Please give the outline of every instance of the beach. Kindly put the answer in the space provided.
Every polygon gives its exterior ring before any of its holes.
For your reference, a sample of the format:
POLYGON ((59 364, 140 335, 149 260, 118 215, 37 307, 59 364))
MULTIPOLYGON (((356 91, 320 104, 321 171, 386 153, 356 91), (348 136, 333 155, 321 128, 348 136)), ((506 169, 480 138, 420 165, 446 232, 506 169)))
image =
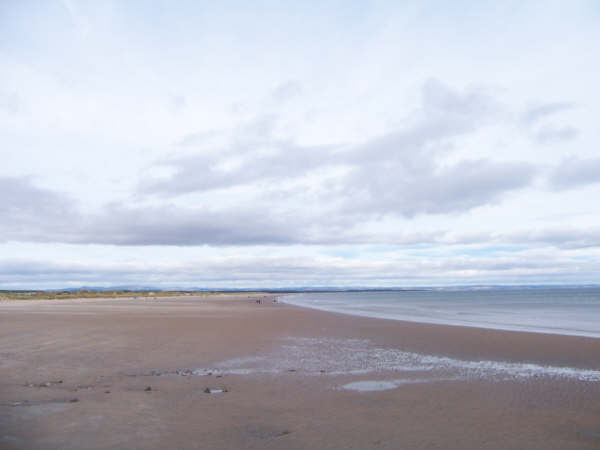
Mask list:
POLYGON ((346 315, 303 308, 284 303, 273 294, 226 294, 154 298, 7 301, 0 303, 0 449, 160 448, 253 449, 265 448, 380 449, 415 448, 512 449, 600 448, 600 339, 595 338, 416 323, 346 315))

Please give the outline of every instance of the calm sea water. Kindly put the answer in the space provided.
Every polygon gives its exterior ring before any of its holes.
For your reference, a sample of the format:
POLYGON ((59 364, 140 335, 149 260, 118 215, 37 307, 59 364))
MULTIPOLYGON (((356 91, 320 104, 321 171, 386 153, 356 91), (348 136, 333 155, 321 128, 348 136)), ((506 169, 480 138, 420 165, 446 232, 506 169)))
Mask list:
POLYGON ((526 331, 585 336, 600 338, 600 288, 547 288, 542 289, 448 290, 353 292, 305 293, 286 296, 282 299, 287 303, 323 310, 362 316, 428 323, 470 326, 497 329, 526 331))

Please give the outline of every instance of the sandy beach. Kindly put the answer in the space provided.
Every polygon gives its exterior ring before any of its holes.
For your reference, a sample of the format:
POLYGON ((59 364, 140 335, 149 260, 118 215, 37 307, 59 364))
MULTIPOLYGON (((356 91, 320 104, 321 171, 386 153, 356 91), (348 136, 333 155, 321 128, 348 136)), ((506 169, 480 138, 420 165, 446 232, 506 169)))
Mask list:
POLYGON ((242 294, 154 298, 9 301, 0 303, 0 449, 162 448, 243 449, 275 448, 366 449, 430 448, 493 449, 598 449, 600 440, 600 339, 423 324, 349 316, 306 309, 272 301, 275 295, 242 294))

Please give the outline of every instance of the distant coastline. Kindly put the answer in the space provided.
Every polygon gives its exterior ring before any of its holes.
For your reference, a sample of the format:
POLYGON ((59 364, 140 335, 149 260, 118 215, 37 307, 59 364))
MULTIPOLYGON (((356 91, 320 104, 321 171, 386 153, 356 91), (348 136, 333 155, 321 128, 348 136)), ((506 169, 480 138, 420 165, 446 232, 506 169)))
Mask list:
POLYGON ((322 286, 288 287, 275 288, 271 287, 250 287, 234 288, 220 287, 216 288, 196 287, 187 288, 181 287, 123 286, 110 286, 106 287, 96 286, 89 287, 85 286, 71 288, 27 289, 0 289, 0 298, 26 297, 35 297, 40 298, 44 296, 66 298, 95 297, 109 296, 114 297, 145 296, 155 295, 159 296, 172 295, 234 293, 296 293, 309 292, 316 293, 339 292, 386 292, 445 291, 449 292, 458 291, 504 290, 527 289, 561 289, 600 288, 600 284, 560 284, 496 285, 487 285, 424 286, 393 287, 349 286, 334 286, 330 287, 322 286))

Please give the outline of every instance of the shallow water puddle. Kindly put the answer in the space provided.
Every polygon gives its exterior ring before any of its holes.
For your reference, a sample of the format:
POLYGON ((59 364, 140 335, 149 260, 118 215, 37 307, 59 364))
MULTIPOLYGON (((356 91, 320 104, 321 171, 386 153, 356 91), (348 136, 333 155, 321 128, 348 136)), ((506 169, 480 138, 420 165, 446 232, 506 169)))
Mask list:
POLYGON ((433 383, 431 382, 449 381, 458 380, 455 378, 434 378, 424 379, 407 379, 383 380, 367 380, 348 383, 342 386, 341 389, 363 392, 369 392, 391 390, 395 389, 403 385, 414 384, 433 383))
POLYGON ((354 382, 343 385, 341 389, 347 390, 351 390, 363 392, 383 391, 395 389, 399 386, 397 384, 391 381, 357 381, 359 382, 354 382))

